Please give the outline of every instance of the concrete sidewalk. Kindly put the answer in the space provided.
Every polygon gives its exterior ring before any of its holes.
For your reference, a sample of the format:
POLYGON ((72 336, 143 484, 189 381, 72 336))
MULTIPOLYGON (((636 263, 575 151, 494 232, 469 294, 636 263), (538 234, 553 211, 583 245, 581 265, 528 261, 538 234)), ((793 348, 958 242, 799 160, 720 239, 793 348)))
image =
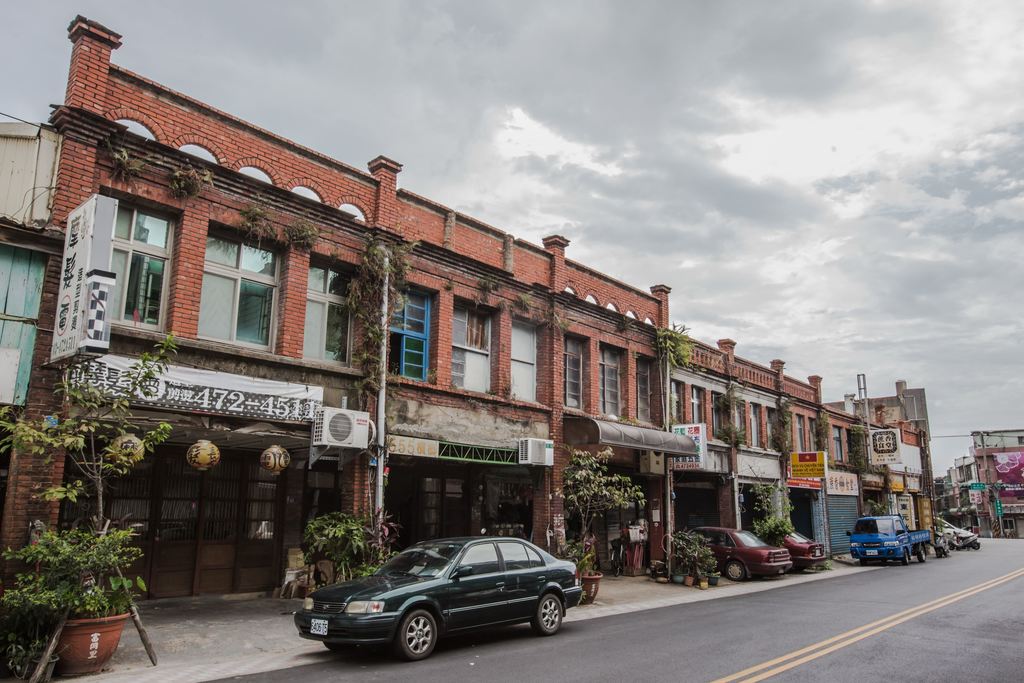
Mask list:
MULTIPOLYGON (((292 613, 301 608, 301 600, 218 596, 148 601, 141 606, 143 619, 159 656, 159 666, 151 667, 136 632, 129 621, 108 672, 88 679, 96 682, 171 683, 190 683, 275 670, 330 660, 334 656, 319 643, 300 639, 292 622, 292 613)), ((720 585, 705 590, 673 584, 660 584, 643 577, 605 577, 602 581, 596 603, 568 611, 566 621, 579 621, 619 614, 753 593, 877 569, 837 565, 831 570, 735 583, 722 579, 720 585)))

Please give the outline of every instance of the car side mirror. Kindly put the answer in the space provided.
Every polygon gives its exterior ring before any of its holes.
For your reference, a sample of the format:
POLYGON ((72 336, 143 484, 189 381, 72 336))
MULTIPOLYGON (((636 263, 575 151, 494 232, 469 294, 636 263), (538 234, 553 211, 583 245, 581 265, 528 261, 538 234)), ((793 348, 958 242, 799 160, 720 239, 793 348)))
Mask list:
POLYGON ((853 533, 849 530, 846 530, 846 534, 847 536, 851 536, 852 534, 853 533))
POLYGON ((469 565, 461 565, 456 568, 451 576, 452 580, 457 580, 464 577, 472 575, 473 571, 473 567, 469 565))

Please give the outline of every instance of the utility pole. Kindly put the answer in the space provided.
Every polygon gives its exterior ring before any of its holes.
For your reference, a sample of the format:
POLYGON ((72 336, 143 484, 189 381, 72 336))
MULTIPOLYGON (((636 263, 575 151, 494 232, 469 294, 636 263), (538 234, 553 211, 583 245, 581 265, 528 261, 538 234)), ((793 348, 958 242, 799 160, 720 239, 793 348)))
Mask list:
POLYGON ((374 504, 382 522, 384 518, 384 486, 383 482, 386 463, 386 420, 385 416, 386 400, 387 360, 387 346, 389 321, 389 286, 390 254, 384 247, 384 277, 381 300, 381 328, 384 332, 381 336, 380 349, 380 365, 379 388, 377 399, 376 418, 377 446, 375 491, 374 504))
POLYGON ((1003 537, 1001 518, 996 512, 995 502, 998 497, 998 487, 995 487, 991 481, 991 475, 985 441, 986 432, 980 431, 972 434, 972 438, 976 434, 980 437, 982 456, 982 465, 984 466, 986 490, 986 502, 989 508, 990 528, 992 534, 994 538, 999 538, 1003 537))

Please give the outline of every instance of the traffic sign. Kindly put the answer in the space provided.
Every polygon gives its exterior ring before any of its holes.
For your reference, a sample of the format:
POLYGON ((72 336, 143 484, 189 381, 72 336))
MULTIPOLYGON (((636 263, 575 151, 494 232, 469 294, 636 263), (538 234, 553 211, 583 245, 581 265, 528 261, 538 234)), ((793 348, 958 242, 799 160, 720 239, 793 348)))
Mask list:
POLYGON ((986 488, 984 483, 978 482, 972 482, 969 486, 970 490, 982 491, 986 488))
POLYGON ((997 499, 994 504, 995 508, 995 513, 998 517, 1003 515, 1003 505, 1001 501, 997 499))

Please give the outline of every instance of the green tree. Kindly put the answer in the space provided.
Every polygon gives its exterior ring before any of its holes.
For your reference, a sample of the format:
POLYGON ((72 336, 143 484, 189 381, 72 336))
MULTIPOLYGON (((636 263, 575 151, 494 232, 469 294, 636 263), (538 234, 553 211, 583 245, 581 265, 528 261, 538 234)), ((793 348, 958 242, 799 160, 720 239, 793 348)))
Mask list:
POLYGON ((643 505, 646 500, 641 486, 633 483, 627 476, 608 473, 607 462, 612 454, 611 448, 605 448, 596 454, 583 450, 572 449, 569 463, 563 473, 562 489, 566 513, 579 519, 584 538, 594 531, 594 524, 598 516, 609 510, 624 508, 633 502, 643 505))
POLYGON ((753 487, 753 507, 755 514, 753 529, 755 534, 770 545, 781 547, 786 536, 795 530, 790 517, 793 507, 785 491, 770 484, 758 484, 753 487))

